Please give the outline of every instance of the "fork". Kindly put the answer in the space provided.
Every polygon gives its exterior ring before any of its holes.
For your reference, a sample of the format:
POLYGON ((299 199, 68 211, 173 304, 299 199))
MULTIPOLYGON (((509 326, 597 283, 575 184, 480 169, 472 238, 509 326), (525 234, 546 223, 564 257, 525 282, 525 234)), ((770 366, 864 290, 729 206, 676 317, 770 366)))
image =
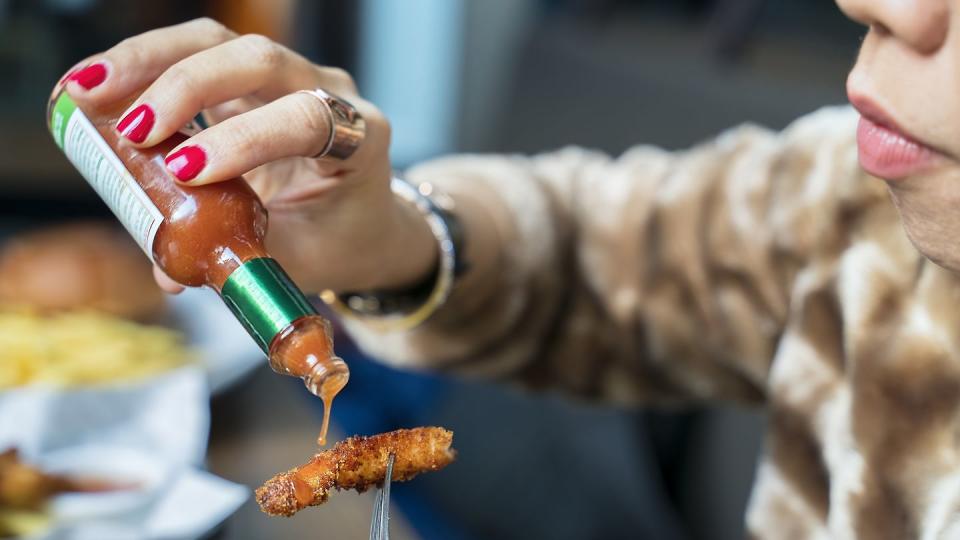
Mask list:
POLYGON ((374 502, 369 539, 372 540, 389 540, 389 518, 390 490, 393 468, 395 459, 395 455, 391 453, 388 457, 386 472, 382 487, 377 492, 374 502))

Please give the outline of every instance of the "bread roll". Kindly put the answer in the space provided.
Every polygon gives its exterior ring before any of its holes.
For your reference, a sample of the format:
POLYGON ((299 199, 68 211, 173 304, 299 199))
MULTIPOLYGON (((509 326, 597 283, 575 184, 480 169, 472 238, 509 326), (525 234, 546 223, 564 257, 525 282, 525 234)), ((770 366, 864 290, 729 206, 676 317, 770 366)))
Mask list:
POLYGON ((0 306, 27 307, 47 312, 86 309, 95 310, 131 319, 146 320, 157 317, 163 312, 164 296, 153 279, 150 262, 122 229, 102 223, 82 222, 56 226, 22 234, 13 238, 0 248, 0 306))

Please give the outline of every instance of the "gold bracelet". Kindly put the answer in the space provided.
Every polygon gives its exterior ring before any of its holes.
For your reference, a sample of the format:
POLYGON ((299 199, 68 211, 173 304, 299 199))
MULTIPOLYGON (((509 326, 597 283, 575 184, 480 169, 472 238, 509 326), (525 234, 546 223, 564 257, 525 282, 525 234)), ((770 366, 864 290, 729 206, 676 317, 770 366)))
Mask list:
POLYGON ((420 325, 436 312, 448 299, 453 287, 457 264, 457 248, 450 226, 443 214, 451 210, 442 208, 428 196, 434 192, 430 183, 423 183, 416 187, 405 181, 394 177, 391 182, 391 189, 395 195, 418 210, 424 218, 437 241, 439 249, 439 261, 434 286, 424 301, 414 309, 402 313, 375 315, 369 313, 370 309, 360 310, 361 306, 352 306, 342 300, 338 294, 331 290, 324 290, 319 296, 338 315, 346 319, 358 320, 379 332, 392 332, 410 330, 420 325))

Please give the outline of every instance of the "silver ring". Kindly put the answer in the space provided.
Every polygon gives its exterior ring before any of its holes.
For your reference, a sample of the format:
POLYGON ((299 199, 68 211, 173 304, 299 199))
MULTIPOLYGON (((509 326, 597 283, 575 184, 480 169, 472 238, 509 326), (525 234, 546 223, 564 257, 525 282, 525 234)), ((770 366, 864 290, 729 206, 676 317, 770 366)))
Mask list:
POLYGON ((311 90, 301 90, 297 92, 311 95, 320 101, 327 110, 330 123, 329 136, 322 150, 313 157, 317 159, 329 157, 340 160, 344 160, 350 157, 356 150, 364 138, 365 132, 365 121, 353 105, 346 101, 322 89, 318 88, 311 90))

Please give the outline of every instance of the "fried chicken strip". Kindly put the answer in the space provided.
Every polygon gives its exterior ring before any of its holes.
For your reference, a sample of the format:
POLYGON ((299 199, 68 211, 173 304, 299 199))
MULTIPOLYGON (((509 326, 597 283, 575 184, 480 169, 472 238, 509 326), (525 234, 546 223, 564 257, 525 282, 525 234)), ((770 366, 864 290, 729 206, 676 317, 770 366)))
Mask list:
POLYGON ((13 448, 0 452, 0 508, 25 509, 38 509, 50 498, 61 493, 76 492, 95 492, 110 491, 133 488, 129 485, 121 485, 94 479, 86 479, 47 473, 22 461, 17 450, 13 448))
POLYGON ((275 476, 256 491, 257 502, 265 513, 277 516, 291 516, 305 507, 324 504, 333 489, 343 490, 352 489, 363 492, 372 486, 381 484, 385 477, 388 458, 391 453, 395 455, 392 481, 406 481, 423 472, 439 470, 455 460, 455 451, 451 448, 453 432, 439 427, 422 427, 411 429, 403 429, 368 437, 358 436, 345 439, 330 449, 317 454, 306 464, 275 476))

